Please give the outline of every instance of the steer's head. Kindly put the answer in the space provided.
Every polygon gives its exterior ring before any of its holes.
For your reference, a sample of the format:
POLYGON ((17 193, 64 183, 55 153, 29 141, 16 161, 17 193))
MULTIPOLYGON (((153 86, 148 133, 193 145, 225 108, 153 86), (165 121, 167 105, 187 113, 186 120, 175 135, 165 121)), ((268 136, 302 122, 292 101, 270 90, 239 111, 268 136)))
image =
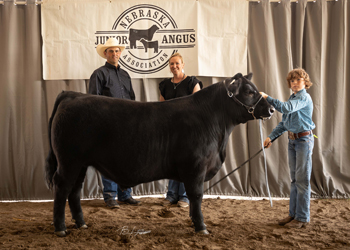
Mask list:
POLYGON ((258 90, 254 83, 250 82, 253 74, 250 73, 244 77, 241 73, 237 73, 233 78, 225 79, 224 83, 228 91, 227 92, 228 96, 233 99, 236 104, 240 106, 243 111, 242 115, 248 120, 259 119, 266 119, 271 117, 275 109, 260 95, 258 90))

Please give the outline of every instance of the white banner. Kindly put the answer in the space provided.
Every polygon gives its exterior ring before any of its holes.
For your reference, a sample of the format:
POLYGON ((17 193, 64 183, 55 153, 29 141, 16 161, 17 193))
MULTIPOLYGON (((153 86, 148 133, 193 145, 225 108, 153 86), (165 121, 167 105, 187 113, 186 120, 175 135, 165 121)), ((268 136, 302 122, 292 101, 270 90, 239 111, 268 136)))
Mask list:
POLYGON ((245 73, 247 69, 247 54, 248 2, 244 0, 195 0, 149 1, 145 1, 97 0, 44 0, 41 9, 42 18, 43 56, 43 79, 48 80, 71 79, 89 79, 93 71, 104 64, 105 60, 96 53, 96 45, 105 43, 109 37, 115 37, 121 45, 126 47, 119 60, 119 64, 130 74, 131 78, 162 78, 171 76, 168 60, 173 53, 179 52, 184 56, 186 75, 227 77, 239 72, 245 73))

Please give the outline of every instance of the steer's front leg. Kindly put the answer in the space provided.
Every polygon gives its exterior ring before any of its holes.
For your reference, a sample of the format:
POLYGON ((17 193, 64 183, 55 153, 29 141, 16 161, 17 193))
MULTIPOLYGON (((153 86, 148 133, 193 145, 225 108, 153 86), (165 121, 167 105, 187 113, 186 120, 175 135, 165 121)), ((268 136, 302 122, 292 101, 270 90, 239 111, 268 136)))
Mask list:
POLYGON ((187 186, 185 182, 186 192, 188 197, 190 201, 190 216, 195 227, 195 231, 198 233, 203 234, 209 234, 204 223, 203 216, 201 210, 201 206, 203 194, 203 182, 201 182, 200 185, 193 185, 193 183, 188 185, 187 186))

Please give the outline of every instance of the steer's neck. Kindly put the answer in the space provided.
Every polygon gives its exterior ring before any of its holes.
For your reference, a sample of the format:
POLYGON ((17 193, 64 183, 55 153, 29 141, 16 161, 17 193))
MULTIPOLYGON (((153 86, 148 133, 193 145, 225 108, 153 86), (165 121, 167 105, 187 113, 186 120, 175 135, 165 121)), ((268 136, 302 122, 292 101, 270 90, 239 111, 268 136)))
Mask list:
MULTIPOLYGON (((226 140, 231 133, 234 127, 240 123, 236 118, 234 114, 236 109, 236 105, 234 101, 228 97, 227 92, 224 87, 223 83, 217 83, 201 90, 201 91, 195 93, 192 97, 199 110, 202 110, 199 115, 203 117, 200 118, 206 126, 209 133, 212 133, 222 137, 221 141, 224 142, 224 137, 226 140)), ((240 112, 238 109, 238 115, 240 112)))
POLYGON ((210 114, 209 122, 219 126, 223 129, 230 134, 235 126, 241 123, 240 116, 246 116, 242 111, 241 107, 238 107, 234 100, 227 95, 227 91, 223 83, 217 83, 201 90, 193 95, 195 102, 204 110, 206 114, 210 114))

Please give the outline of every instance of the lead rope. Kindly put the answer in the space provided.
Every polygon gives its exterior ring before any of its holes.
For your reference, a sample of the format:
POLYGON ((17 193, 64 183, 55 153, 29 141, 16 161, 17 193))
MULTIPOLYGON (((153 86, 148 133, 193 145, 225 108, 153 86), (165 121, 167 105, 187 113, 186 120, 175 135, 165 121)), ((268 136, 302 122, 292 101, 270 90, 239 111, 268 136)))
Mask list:
POLYGON ((272 200, 270 193, 268 181, 267 170, 266 157, 264 143, 263 139, 262 126, 262 120, 260 120, 259 123, 260 131, 260 135, 261 145, 264 157, 265 174, 265 177, 267 189, 269 197, 270 202, 270 206, 273 207, 272 200))
MULTIPOLYGON (((241 164, 241 165, 230 172, 223 177, 218 181, 213 184, 202 193, 204 193, 211 189, 211 188, 219 183, 224 179, 233 173, 237 170, 244 166, 244 165, 252 159, 256 157, 260 152, 264 150, 265 147, 264 147, 261 149, 255 154, 247 160, 241 164)), ((277 139, 279 137, 277 137, 272 140, 271 139, 271 143, 277 139)), ((266 163, 265 166, 266 168, 266 163)))

